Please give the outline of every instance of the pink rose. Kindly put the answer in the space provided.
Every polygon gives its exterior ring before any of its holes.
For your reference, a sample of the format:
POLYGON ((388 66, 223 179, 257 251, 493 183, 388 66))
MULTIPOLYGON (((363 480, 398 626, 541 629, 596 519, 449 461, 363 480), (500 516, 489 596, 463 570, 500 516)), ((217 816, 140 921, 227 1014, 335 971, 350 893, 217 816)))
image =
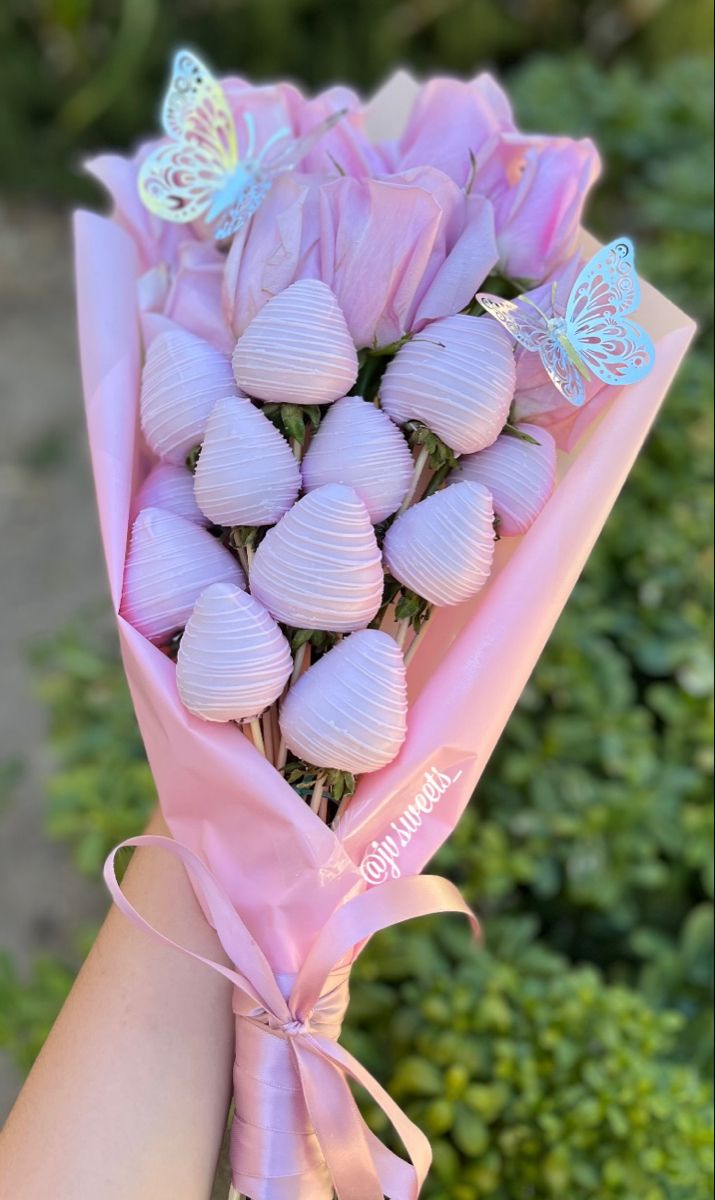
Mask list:
POLYGON ((294 85, 285 83, 258 86, 237 77, 224 77, 220 82, 233 117, 240 156, 257 155, 271 137, 283 130, 293 133, 297 124, 297 113, 305 102, 301 94, 294 85), (250 133, 253 126, 253 139, 250 133))
POLYGON ((320 236, 320 178, 290 173, 279 178, 250 223, 235 235, 225 264, 223 300, 225 317, 237 336, 241 334, 263 305, 297 279, 320 278, 318 243, 320 236))
POLYGON ((500 267, 509 278, 542 281, 573 251, 579 232, 584 206, 590 189, 600 174, 600 159, 594 144, 588 139, 527 137, 516 134, 504 134, 499 138, 482 170, 477 172, 475 190, 489 197, 494 207, 500 267))
POLYGON ((394 145, 381 147, 396 172, 430 164, 448 174, 456 183, 490 199, 494 207, 500 269, 510 277, 540 282, 573 250, 587 193, 600 173, 600 159, 591 141, 525 135, 516 128, 509 100, 497 82, 484 73, 468 84, 452 79, 434 79, 420 89, 402 136, 394 145))
POLYGON ((167 329, 180 327, 206 340, 222 353, 230 355, 236 342, 231 330, 224 318, 222 304, 222 289, 225 258, 211 242, 189 241, 179 247, 176 264, 170 266, 163 264, 153 268, 138 280, 138 293, 145 347, 149 345, 155 336, 167 329))
POLYGON ((319 278, 334 290, 357 347, 388 345, 436 318, 456 313, 468 303, 497 260, 491 205, 481 197, 469 196, 441 171, 429 167, 376 179, 343 176, 321 183, 317 178, 301 176, 279 180, 249 229, 235 239, 226 264, 224 302, 227 316, 238 336, 263 304, 297 278, 319 278))
POLYGON ((472 155, 480 164, 497 134, 516 131, 510 103, 505 93, 493 77, 485 73, 468 83, 448 78, 433 79, 421 88, 403 134, 393 151, 393 169, 400 171, 429 164, 443 171, 462 187, 467 184, 473 171, 472 155))
POLYGON ((291 84, 282 84, 266 87, 255 87, 240 79, 223 79, 222 84, 234 117, 240 146, 244 155, 248 149, 246 113, 255 126, 255 153, 259 153, 277 131, 286 129, 295 139, 310 134, 324 121, 335 113, 346 110, 341 120, 316 143, 299 164, 303 173, 318 173, 331 176, 343 174, 360 176, 384 172, 387 166, 386 159, 371 142, 366 133, 364 111, 357 96, 350 89, 339 86, 333 87, 311 99, 306 98, 291 84))
POLYGON ((335 86, 309 100, 304 100, 294 114, 296 136, 310 134, 319 124, 334 113, 343 110, 348 110, 340 121, 311 149, 300 165, 301 172, 320 173, 330 176, 338 174, 355 176, 380 175, 391 168, 387 157, 369 138, 365 126, 365 111, 356 95, 350 89, 335 86))
POLYGON ((491 206, 480 198, 467 196, 444 173, 428 167, 375 180, 342 178, 321 187, 320 276, 336 294, 357 347, 389 345, 435 318, 452 315, 464 307, 497 261, 491 206))
POLYGON ((178 263, 169 286, 164 312, 170 318, 183 327, 210 342, 223 352, 230 353, 233 348, 233 340, 230 329, 223 319, 221 298, 225 258, 212 243, 186 243, 181 247, 178 263))

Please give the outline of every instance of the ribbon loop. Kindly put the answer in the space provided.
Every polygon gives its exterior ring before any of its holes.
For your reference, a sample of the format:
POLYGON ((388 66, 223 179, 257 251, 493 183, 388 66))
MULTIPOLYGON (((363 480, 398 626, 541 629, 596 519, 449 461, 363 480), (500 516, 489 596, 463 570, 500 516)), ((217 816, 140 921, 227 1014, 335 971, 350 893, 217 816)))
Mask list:
POLYGON ((229 898, 210 870, 197 855, 181 844, 161 835, 141 835, 124 841, 112 850, 104 864, 103 876, 113 901, 124 915, 155 938, 207 966, 225 977, 283 1020, 290 1021, 292 1017, 274 974, 262 951, 238 915, 229 898), (197 879, 213 925, 226 952, 236 969, 231 969, 191 950, 174 941, 150 924, 127 900, 116 878, 116 857, 120 850, 132 847, 151 847, 165 850, 181 861, 188 872, 197 879))
POLYGON ((149 835, 126 840, 109 855, 104 868, 105 881, 118 908, 136 925, 232 981, 236 1016, 235 1117, 230 1140, 234 1187, 254 1200, 329 1200, 334 1190, 340 1200, 417 1200, 431 1163, 430 1143, 381 1086, 337 1041, 349 997, 348 981, 352 962, 372 934, 402 921, 430 914, 452 912, 466 914, 478 934, 478 922, 454 885, 436 876, 405 877, 354 897, 338 908, 316 939, 293 983, 288 1001, 271 966, 211 870, 192 851, 168 838, 149 835), (115 861, 119 850, 130 845, 163 848, 179 859, 198 883, 207 910, 233 969, 190 950, 154 928, 126 899, 116 878, 115 861), (362 1086, 388 1117, 411 1159, 409 1163, 385 1147, 367 1128, 350 1089, 349 1078, 362 1086))
POLYGON ((387 882, 380 887, 361 893, 338 909, 316 938, 298 974, 289 1003, 296 1014, 303 1012, 316 1002, 331 971, 345 955, 356 947, 364 945, 373 934, 404 921, 438 913, 460 913, 468 917, 476 935, 480 933, 479 922, 454 884, 440 877, 420 875, 387 882))

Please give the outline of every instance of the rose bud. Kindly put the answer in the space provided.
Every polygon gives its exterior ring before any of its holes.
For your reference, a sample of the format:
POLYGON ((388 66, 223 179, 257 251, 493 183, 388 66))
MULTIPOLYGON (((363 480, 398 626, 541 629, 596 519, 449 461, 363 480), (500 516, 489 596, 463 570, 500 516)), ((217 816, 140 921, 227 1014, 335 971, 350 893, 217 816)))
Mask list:
POLYGON ((158 335, 149 346, 142 376, 140 406, 142 430, 150 447, 158 457, 177 464, 183 463, 187 455, 202 439, 208 416, 218 399, 238 393, 229 360, 206 341, 181 330, 171 330, 158 335))
POLYGON ((465 480, 484 485, 491 493, 500 535, 510 537, 525 533, 540 513, 553 491, 556 472, 556 446, 551 433, 537 426, 523 423, 515 428, 538 443, 527 441, 512 434, 503 434, 490 446, 479 453, 463 457, 451 478, 455 482, 465 480))
POLYGON ((297 756, 318 767, 332 768, 358 774, 376 770, 390 762, 397 754, 406 736, 407 694, 404 659, 401 651, 392 636, 377 630, 364 630, 353 634, 337 644, 302 675, 291 689, 281 707, 280 726, 286 744, 297 756))
POLYGON ((148 508, 140 512, 133 525, 125 567, 121 614, 148 639, 160 644, 184 627, 200 594, 213 582, 227 581, 243 587, 245 581, 241 568, 228 550, 209 533, 183 518, 156 508, 148 508))
POLYGON ((383 551, 386 568, 400 582, 431 603, 438 606, 458 604, 477 593, 488 578, 491 570, 495 544, 494 513, 490 494, 482 485, 458 481, 406 510, 386 532, 383 551))
POLYGON ((327 483, 341 483, 353 488, 367 508, 373 523, 379 523, 398 509, 408 491, 413 472, 413 459, 404 436, 386 414, 358 396, 348 396, 339 400, 329 409, 306 452, 302 466, 304 488, 308 492, 327 483))
POLYGON ((456 453, 472 453, 483 449, 494 441, 504 426, 514 394, 516 380, 513 339, 497 322, 489 318, 476 318, 463 313, 433 322, 402 347, 390 363, 383 378, 380 392, 383 409, 399 425, 411 420, 422 422, 456 453))
POLYGON ((290 508, 299 493, 301 482, 300 468, 288 443, 275 426, 245 397, 226 397, 218 402, 209 418, 194 480, 195 497, 203 513, 218 525, 261 526, 275 524, 290 508))
POLYGON ((182 517, 196 524, 207 525, 208 521, 197 505, 194 493, 194 478, 187 467, 164 462, 159 462, 152 468, 138 491, 135 501, 135 512, 150 507, 158 508, 182 517))
POLYGON ((182 701, 191 712, 205 720, 222 722, 247 720, 258 716, 280 696, 292 670, 293 662, 288 641, 265 609, 251 596, 232 583, 219 582, 210 586, 200 595, 185 628, 177 657, 177 685, 182 701))
POLYGON ((292 627, 344 632, 366 627, 376 614, 382 601, 383 575, 380 554, 367 509, 353 490, 337 483, 319 488, 300 499, 277 525, 268 531, 256 550, 250 573, 250 590, 276 619, 292 627))
POLYGON ((317 280, 300 280, 279 293, 264 305, 238 340, 232 359, 234 376, 241 389, 254 398, 269 402, 295 404, 325 404, 344 396, 354 384, 358 370, 357 354, 343 314, 333 293, 325 284, 317 280))

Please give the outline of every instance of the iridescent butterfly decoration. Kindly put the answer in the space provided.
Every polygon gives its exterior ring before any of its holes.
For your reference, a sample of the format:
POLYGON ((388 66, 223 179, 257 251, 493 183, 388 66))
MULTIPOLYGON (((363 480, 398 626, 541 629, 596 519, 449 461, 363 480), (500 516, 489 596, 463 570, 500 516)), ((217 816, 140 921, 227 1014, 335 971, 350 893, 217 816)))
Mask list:
POLYGON ((179 50, 174 59, 171 80, 163 103, 162 124, 167 137, 146 159, 140 169, 138 183, 140 197, 149 210, 167 221, 186 223, 202 218, 210 225, 217 240, 235 235, 257 210, 277 177, 295 168, 313 146, 345 113, 336 112, 303 137, 295 138, 288 127, 277 130, 257 151, 255 122, 251 113, 244 113, 247 139, 245 149, 241 156, 236 128, 223 88, 204 65, 190 50, 179 50))
POLYGON ((556 285, 552 287, 551 314, 546 312, 526 295, 510 300, 479 292, 476 298, 489 314, 498 319, 526 350, 539 353, 544 367, 554 384, 570 403, 580 407, 586 399, 585 384, 594 375, 607 385, 633 384, 646 376, 654 364, 655 352, 649 335, 628 316, 640 306, 640 290, 634 263, 634 247, 624 236, 601 248, 581 271, 570 293, 564 317, 553 312, 556 285))

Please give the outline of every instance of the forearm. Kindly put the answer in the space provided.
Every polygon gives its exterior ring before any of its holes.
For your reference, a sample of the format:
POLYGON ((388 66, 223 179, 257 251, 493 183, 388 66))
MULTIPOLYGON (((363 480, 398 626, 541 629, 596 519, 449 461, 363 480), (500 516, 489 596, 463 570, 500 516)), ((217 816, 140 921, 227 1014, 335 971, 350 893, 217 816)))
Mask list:
MULTIPOLYGON (((201 1200, 209 1196, 229 1104, 233 1043, 230 985, 215 973, 138 931, 116 911, 111 911, 0 1136, 0 1197, 20 1200, 175 1200, 201 1200)), ((131 902, 152 924, 181 943, 219 961, 227 961, 214 932, 205 921, 182 866, 169 855, 142 848, 135 853, 122 886, 131 902)), ((152 822, 151 833, 167 832, 159 817, 152 822)))

